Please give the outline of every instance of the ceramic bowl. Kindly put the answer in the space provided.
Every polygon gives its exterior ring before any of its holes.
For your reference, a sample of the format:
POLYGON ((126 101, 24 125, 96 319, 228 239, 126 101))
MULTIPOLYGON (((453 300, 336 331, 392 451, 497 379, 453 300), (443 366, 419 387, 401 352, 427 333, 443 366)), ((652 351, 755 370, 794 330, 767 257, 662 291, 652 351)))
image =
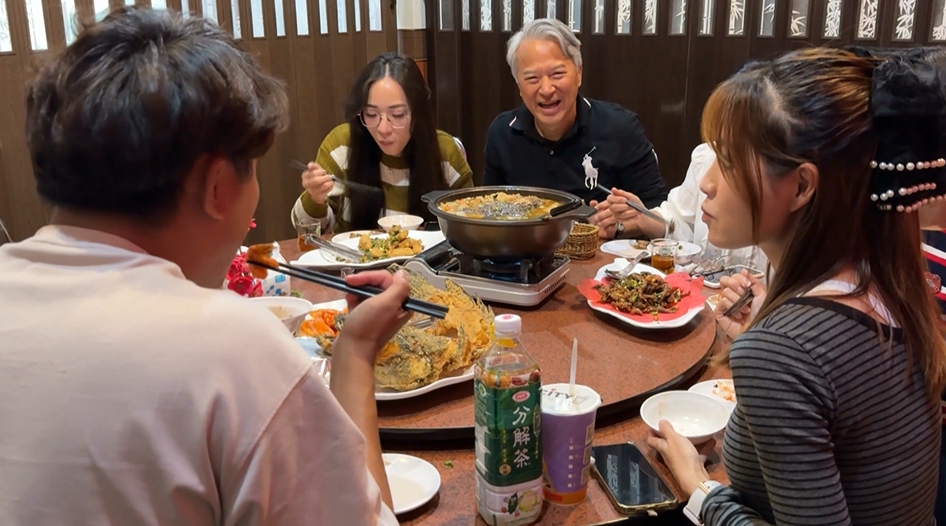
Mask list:
POLYGON ((398 226, 403 230, 416 230, 423 224, 424 220, 422 217, 411 215, 394 215, 382 217, 378 221, 379 226, 387 232, 394 226, 398 226))
POLYGON ((659 432, 659 423, 662 419, 670 422, 678 433, 687 438, 695 445, 701 444, 726 427, 731 413, 722 400, 700 393, 684 391, 668 391, 651 396, 640 407, 640 414, 645 423, 653 430, 659 432))
POLYGON ((305 299, 288 296, 264 296, 249 299, 266 307, 280 319, 290 332, 294 334, 299 328, 309 312, 313 309, 313 304, 305 299))

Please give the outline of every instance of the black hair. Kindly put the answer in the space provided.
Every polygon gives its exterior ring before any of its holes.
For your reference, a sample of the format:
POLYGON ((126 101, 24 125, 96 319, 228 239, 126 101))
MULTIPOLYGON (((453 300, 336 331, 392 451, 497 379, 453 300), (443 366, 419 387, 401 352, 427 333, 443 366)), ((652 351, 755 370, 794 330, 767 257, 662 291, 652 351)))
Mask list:
POLYGON ((76 40, 40 71, 28 90, 26 132, 39 194, 51 204, 69 209, 124 215, 147 221, 159 221, 175 210, 187 175, 201 156, 207 154, 231 160, 242 176, 249 176, 251 163, 270 149, 275 135, 288 125, 288 101, 283 83, 264 72, 253 58, 238 48, 234 38, 211 21, 196 16, 185 21, 179 14, 139 7, 122 7, 82 31, 76 40))

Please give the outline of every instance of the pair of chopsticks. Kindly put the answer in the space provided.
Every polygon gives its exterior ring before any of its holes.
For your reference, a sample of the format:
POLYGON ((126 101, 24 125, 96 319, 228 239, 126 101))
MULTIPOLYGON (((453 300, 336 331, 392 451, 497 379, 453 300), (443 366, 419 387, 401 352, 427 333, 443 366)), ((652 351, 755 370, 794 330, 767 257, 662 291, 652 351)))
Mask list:
MULTIPOLYGON (((639 205, 631 200, 626 200, 626 204, 630 207, 636 210, 642 214, 664 224, 669 226, 671 222, 643 206, 639 205)), ((605 192, 609 195, 613 195, 613 192, 609 189, 598 183, 597 188, 605 192)))
POLYGON ((754 298, 754 294, 750 288, 734 303, 727 309, 723 313, 723 317, 729 317, 735 314, 751 302, 754 298))
MULTIPOLYGON (((285 274, 289 276, 321 285, 350 294, 354 294, 364 298, 370 298, 382 293, 383 289, 372 286, 365 286, 357 287, 349 285, 343 278, 334 276, 320 272, 301 269, 278 261, 276 267, 255 260, 249 259, 247 263, 263 268, 285 274)), ((444 319, 449 309, 447 307, 409 297, 402 306, 404 309, 423 314, 440 319, 444 319)))
MULTIPOLYGON (((348 188, 368 192, 384 192, 381 188, 365 184, 355 182, 343 181, 339 180, 336 176, 329 174, 333 181, 348 188)), ((296 160, 291 160, 289 166, 296 170, 306 171, 309 168, 303 163, 296 160)))

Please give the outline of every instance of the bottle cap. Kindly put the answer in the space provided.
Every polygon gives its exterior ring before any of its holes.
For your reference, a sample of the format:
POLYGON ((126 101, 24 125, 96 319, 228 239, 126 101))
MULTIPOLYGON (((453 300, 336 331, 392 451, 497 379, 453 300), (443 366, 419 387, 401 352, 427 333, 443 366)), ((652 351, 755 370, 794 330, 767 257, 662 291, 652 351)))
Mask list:
POLYGON ((521 334, 521 320, 520 316, 512 314, 504 314, 498 315, 494 318, 494 330, 497 335, 517 335, 521 334))

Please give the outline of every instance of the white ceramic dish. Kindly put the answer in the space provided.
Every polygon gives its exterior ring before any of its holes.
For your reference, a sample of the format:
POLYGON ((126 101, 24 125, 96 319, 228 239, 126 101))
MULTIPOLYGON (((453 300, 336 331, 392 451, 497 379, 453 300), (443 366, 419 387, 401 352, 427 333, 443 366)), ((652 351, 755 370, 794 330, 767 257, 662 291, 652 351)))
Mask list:
POLYGON ((395 514, 399 515, 418 509, 435 497, 441 485, 441 477, 436 468, 427 461, 413 456, 393 453, 384 453, 383 457, 385 469, 392 495, 395 514))
MULTIPOLYGON (((629 259, 632 259, 642 252, 651 250, 649 242, 647 248, 641 249, 634 247, 638 240, 629 239, 627 240, 615 240, 607 242, 601 245, 600 250, 604 252, 629 259)), ((682 241, 678 241, 677 255, 675 261, 678 267, 687 265, 693 261, 694 257, 701 253, 703 248, 693 243, 682 241)))
POLYGON ((702 253, 702 249, 700 246, 693 243, 682 241, 678 241, 678 246, 675 261, 677 265, 687 265, 692 263, 695 257, 702 253))
MULTIPOLYGON (((710 312, 714 312, 718 304, 719 298, 719 294, 714 294, 706 299, 705 303, 710 312)), ((704 284, 705 286, 705 281, 704 284)))
MULTIPOLYGON (((420 388, 408 391, 399 391, 388 388, 383 388, 376 385, 376 401, 393 401, 416 397, 447 386, 465 382, 474 379, 474 366, 465 369, 457 370, 446 374, 436 381, 420 388)), ((320 358, 331 358, 323 353, 314 339, 305 338, 300 344, 313 359, 320 358)), ((327 309, 342 310, 347 306, 347 302, 344 299, 313 305, 311 310, 327 309)))
POLYGON ((378 221, 379 226, 386 232, 390 231, 394 226, 398 226, 405 230, 409 231, 418 229, 423 224, 424 220, 422 217, 418 216, 403 214, 382 217, 378 221))
POLYGON ((349 239, 357 238, 364 234, 373 235, 377 235, 381 233, 376 230, 358 230, 354 231, 345 232, 334 235, 331 239, 332 242, 337 243, 349 239))
POLYGON ((731 401, 715 393, 717 385, 728 385, 729 389, 733 389, 733 381, 726 379, 718 379, 716 380, 711 380, 698 383, 689 388, 688 391, 698 393, 709 395, 720 400, 729 408, 730 412, 734 410, 737 404, 737 401, 731 401))
MULTIPOLYGON (((684 326, 692 320, 698 313, 704 309, 704 304, 702 303, 692 308, 680 317, 670 320, 657 320, 644 322, 629 318, 618 313, 604 308, 594 304, 590 300, 586 300, 588 305, 592 309, 610 316, 626 324, 636 327, 646 329, 665 329, 676 328, 684 326)), ((613 262, 600 268, 596 274, 594 279, 600 282, 606 277, 606 270, 620 270, 626 267, 629 263, 627 259, 621 258, 616 258, 613 262)), ((665 274, 650 266, 639 264, 635 266, 635 272, 645 271, 666 278, 665 274)))
POLYGON ((662 419, 670 422, 678 433, 687 438, 695 445, 701 444, 726 427, 730 417, 730 411, 720 398, 700 393, 687 391, 666 391, 652 396, 643 403, 640 409, 641 419, 653 430, 659 432, 659 423, 662 419))
POLYGON ((623 258, 632 259, 642 252, 647 251, 647 249, 640 249, 633 247, 637 240, 615 240, 604 243, 600 246, 600 250, 603 252, 618 256, 623 258))
POLYGON ((307 316, 312 307, 312 303, 304 299, 290 296, 259 296, 248 300, 264 306, 280 319, 290 332, 294 334, 307 316))
MULTIPOLYGON (((321 250, 317 249, 302 254, 298 260, 291 262, 291 264, 309 268, 324 269, 339 269, 349 267, 355 269, 362 269, 383 268, 393 263, 410 259, 410 256, 387 258, 366 263, 358 263, 343 261, 337 261, 336 257, 321 250)), ((415 230, 408 233, 409 237, 420 240, 424 251, 446 240, 441 231, 423 231, 415 230)), ((355 238, 337 240, 338 243, 357 250, 359 239, 355 238)), ((380 237, 387 236, 387 233, 375 233, 371 237, 380 237)))

